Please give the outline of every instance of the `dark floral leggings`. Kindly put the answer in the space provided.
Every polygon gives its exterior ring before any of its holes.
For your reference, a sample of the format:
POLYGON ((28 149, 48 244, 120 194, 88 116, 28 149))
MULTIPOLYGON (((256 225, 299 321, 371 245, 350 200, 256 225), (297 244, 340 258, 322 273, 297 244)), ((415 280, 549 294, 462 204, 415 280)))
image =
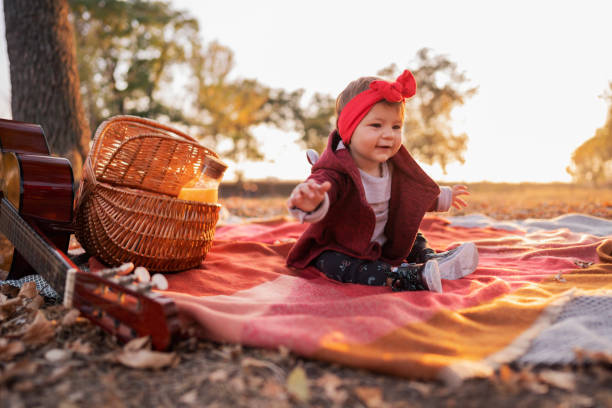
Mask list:
MULTIPOLYGON (((314 261, 314 266, 330 278, 341 282, 362 284, 374 286, 381 286, 385 285, 391 265, 378 260, 374 261, 358 259, 335 251, 323 251, 314 261)), ((425 262, 425 253, 434 251, 428 247, 426 239, 421 233, 417 233, 416 239, 412 249, 406 260, 408 262, 421 263, 425 262)))

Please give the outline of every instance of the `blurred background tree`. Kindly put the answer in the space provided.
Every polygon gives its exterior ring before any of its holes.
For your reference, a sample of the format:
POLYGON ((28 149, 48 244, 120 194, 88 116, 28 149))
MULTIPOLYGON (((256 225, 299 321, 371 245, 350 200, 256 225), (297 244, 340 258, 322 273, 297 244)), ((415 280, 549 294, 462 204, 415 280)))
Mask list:
POLYGON ((186 121, 182 109, 174 104, 164 103, 172 97, 169 92, 175 76, 185 69, 198 46, 199 29, 197 21, 185 13, 172 10, 167 3, 158 1, 84 0, 69 0, 71 7, 77 42, 78 66, 85 109, 92 131, 108 117, 121 114, 128 114, 153 118, 164 116, 173 121, 186 121))
POLYGON ((253 79, 232 78, 231 73, 234 66, 233 50, 215 41, 203 46, 197 21, 186 12, 173 10, 169 2, 136 0, 69 0, 73 10, 74 25, 77 35, 77 49, 82 88, 87 113, 92 131, 105 119, 114 115, 129 114, 182 124, 188 127, 191 134, 201 139, 225 157, 237 160, 262 158, 258 143, 253 134, 253 127, 266 124, 290 131, 299 113, 299 101, 304 91, 300 90, 291 92, 271 88, 253 79), (219 152, 220 141, 226 148, 219 152))
POLYGON ((609 107, 605 124, 596 130, 594 135, 583 143, 572 153, 570 166, 567 167, 567 171, 576 183, 585 183, 597 186, 608 183, 612 180, 612 82, 610 82, 608 91, 603 97, 608 101, 609 107))
POLYGON ((315 93, 305 108, 297 110, 295 114, 296 118, 297 129, 301 136, 301 141, 304 145, 317 151, 321 152, 325 149, 328 135, 335 127, 335 98, 330 95, 321 93, 315 93))
POLYGON ((194 108, 197 113, 191 120, 201 138, 212 139, 213 143, 230 142, 231 147, 224 152, 224 156, 235 160, 264 158, 252 129, 259 125, 269 125, 288 131, 292 129, 291 123, 299 110, 299 103, 303 90, 289 92, 282 89, 273 89, 254 79, 232 79, 230 75, 234 65, 234 53, 227 47, 215 41, 194 56, 191 62, 194 75, 194 87, 196 91, 194 108))
POLYGON ((5 0, 4 5, 7 48, 10 63, 11 101, 12 118, 15 120, 39 124, 43 127, 51 153, 68 158, 72 165, 75 180, 80 180, 82 163, 89 150, 90 133, 81 103, 74 39, 74 32, 68 18, 70 10, 66 0, 5 0))

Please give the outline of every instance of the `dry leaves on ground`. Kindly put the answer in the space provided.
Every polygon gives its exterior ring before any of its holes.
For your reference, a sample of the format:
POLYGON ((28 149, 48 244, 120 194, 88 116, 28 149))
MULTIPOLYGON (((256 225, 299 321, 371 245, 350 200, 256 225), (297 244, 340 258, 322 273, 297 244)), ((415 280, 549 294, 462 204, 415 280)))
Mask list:
POLYGON ((123 348, 108 355, 108 359, 122 364, 128 367, 143 369, 158 369, 171 366, 175 366, 179 361, 179 356, 173 352, 161 352, 151 350, 151 345, 148 337, 140 337, 132 340, 125 344, 123 348))

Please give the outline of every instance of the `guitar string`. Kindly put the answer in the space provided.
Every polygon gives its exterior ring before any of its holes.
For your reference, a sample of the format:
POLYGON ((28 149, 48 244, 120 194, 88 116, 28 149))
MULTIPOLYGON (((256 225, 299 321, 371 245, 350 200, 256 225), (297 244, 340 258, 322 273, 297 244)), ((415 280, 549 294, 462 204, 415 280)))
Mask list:
POLYGON ((32 247, 38 256, 33 256, 26 260, 38 271, 45 271, 44 277, 55 290, 62 295, 64 291, 65 276, 61 272, 72 267, 43 241, 38 234, 16 211, 6 198, 2 198, 2 205, 3 209, 0 214, 0 224, 3 231, 22 255, 27 251, 28 247, 32 247), (17 225, 22 228, 19 231, 17 225), (28 237, 24 239, 23 235, 28 237))

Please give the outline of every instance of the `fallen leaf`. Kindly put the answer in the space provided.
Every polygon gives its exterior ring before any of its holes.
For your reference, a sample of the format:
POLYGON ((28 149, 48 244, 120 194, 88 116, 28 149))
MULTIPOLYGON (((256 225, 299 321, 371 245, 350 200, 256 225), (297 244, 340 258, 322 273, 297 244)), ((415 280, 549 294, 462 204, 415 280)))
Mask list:
POLYGON ((142 337, 133 339, 124 345, 123 350, 128 352, 131 351, 137 351, 145 348, 150 349, 149 336, 144 336, 146 337, 142 337))
POLYGON ((243 378, 239 376, 236 377, 229 381, 229 386, 234 392, 238 393, 242 393, 244 392, 246 388, 245 383, 243 378))
POLYGON ((0 294, 0 305, 1 305, 7 301, 8 299, 8 298, 5 294, 1 293, 0 294))
POLYGON ((423 383, 423 382, 412 381, 407 385, 411 388, 415 390, 421 394, 422 396, 426 397, 430 395, 432 389, 432 385, 430 384, 423 383))
POLYGON ((515 373, 516 378, 518 378, 517 382, 521 385, 526 389, 536 394, 545 394, 548 392, 549 388, 547 384, 543 384, 539 379, 531 366, 525 366, 517 373, 515 373))
POLYGON ((279 397, 284 396, 285 390, 280 383, 271 378, 266 379, 260 391, 261 395, 268 397, 279 397))
POLYGON ((16 355, 22 353, 25 349, 23 342, 19 341, 10 341, 5 338, 0 338, 0 361, 8 361, 12 359, 16 355))
POLYGON ((16 287, 11 285, 5 284, 1 285, 0 286, 0 293, 1 293, 9 297, 10 298, 16 298, 19 292, 19 288, 16 287))
POLYGON ((0 321, 5 320, 9 318, 15 314, 18 308, 24 304, 24 300, 18 297, 14 298, 8 300, 0 305, 0 321))
POLYGON ((0 373, 0 384, 1 384, 15 378, 21 377, 25 377, 33 375, 38 369, 38 364, 34 362, 27 360, 23 360, 18 362, 14 363, 8 365, 5 370, 0 373))
POLYGON ((307 403, 310 398, 309 382, 304 369, 300 366, 296 366, 289 374, 286 381, 286 385, 288 393, 296 399, 301 402, 307 403))
POLYGON ((585 261, 576 259, 574 262, 575 265, 581 268, 588 268, 588 267, 593 265, 595 263, 591 261, 585 261))
POLYGON ((538 373, 539 379, 544 382, 555 387, 569 391, 574 391, 575 387, 575 375, 570 372, 566 372, 550 370, 544 370, 538 373))
POLYGON ((281 358, 285 359, 286 358, 290 355, 290 350, 288 347, 281 345, 278 348, 278 352, 281 358))
POLYGON ((64 326, 69 326, 75 323, 80 315, 80 311, 76 309, 73 308, 66 313, 62 319, 61 325, 64 326))
POLYGON ((197 390, 192 390, 184 394, 179 398, 179 402, 181 402, 188 405, 192 405, 196 403, 197 399, 197 390))
POLYGON ((231 358, 234 359, 236 359, 242 355, 242 345, 238 344, 234 344, 236 345, 230 345, 228 346, 231 358))
POLYGON ((35 282, 31 281, 29 282, 25 282, 22 286, 18 294, 18 297, 31 299, 38 295, 38 291, 37 291, 35 282))
POLYGON ((68 364, 64 365, 54 368, 50 375, 46 378, 46 383, 49 384, 53 383, 61 379, 66 377, 66 376, 72 368, 72 364, 71 366, 69 362, 68 364))
POLYGON ((335 405, 343 405, 346 400, 347 400, 349 395, 347 391, 339 388, 343 384, 341 379, 337 376, 331 373, 326 373, 317 380, 317 385, 323 388, 325 394, 329 399, 333 401, 335 405))
POLYGON ((84 343, 80 340, 82 339, 78 339, 73 342, 72 342, 67 345, 67 349, 72 351, 78 354, 87 355, 91 354, 92 348, 90 344, 88 343, 84 343))
POLYGON ((148 350, 126 351, 124 350, 115 355, 116 361, 128 367, 135 368, 148 368, 157 369, 170 366, 174 364, 178 361, 178 356, 175 352, 167 353, 148 350))
POLYGON ((612 353, 602 352, 595 352, 578 348, 575 348, 574 351, 577 360, 582 363, 586 361, 593 363, 599 363, 612 364, 612 353))
POLYGON ((548 385, 541 383, 537 381, 532 381, 534 382, 527 382, 523 383, 525 388, 535 394, 541 394, 539 395, 547 394, 549 390, 549 389, 548 385))
POLYGON ((214 371, 208 376, 208 380, 212 383, 223 382, 225 382, 229 376, 228 372, 226 370, 222 369, 218 369, 214 371))
POLYGON ((586 395, 580 394, 569 395, 569 406, 574 407, 592 407, 595 405, 594 400, 592 397, 586 395))
POLYGON ((35 311, 39 309, 43 304, 44 300, 41 296, 37 294, 37 295, 30 299, 30 300, 31 301, 26 304, 26 308, 30 311, 35 311))
POLYGON ((66 360, 71 357, 71 353, 69 350, 59 349, 55 348, 47 351, 44 356, 47 361, 54 362, 58 362, 66 360))
POLYGON ((35 386, 32 380, 27 379, 27 380, 17 382, 17 383, 12 386, 13 390, 23 393, 23 392, 27 392, 32 391, 35 387, 35 386))
MULTIPOLYGON (((595 397, 596 399, 600 404, 600 406, 607 407, 612 407, 612 391, 608 390, 600 390, 595 393, 595 397)), ((606 379, 607 379, 609 375, 607 369, 606 372, 606 379)))
POLYGON ((372 387, 362 386, 355 388, 355 392, 361 401, 369 408, 374 408, 383 406, 382 392, 379 387, 372 387))
MULTIPOLYGON (((68 400, 67 402, 75 405, 69 405, 60 407, 63 408, 82 407, 84 404, 77 404, 84 399, 86 395, 83 391, 75 391, 77 392, 72 392, 67 396, 68 400)), ((110 401, 107 401, 109 405, 119 408, 126 406, 118 401, 114 395, 110 398, 110 401)))
POLYGON ((516 373, 507 365, 502 365, 499 369, 499 373, 498 375, 501 382, 508 385, 511 384, 515 384, 517 380, 518 377, 516 373))
POLYGON ((27 326, 21 338, 24 343, 28 345, 37 345, 46 343, 52 336, 53 338, 55 332, 53 324, 48 320, 40 310, 37 310, 34 321, 28 326, 27 326))
POLYGON ((264 379, 262 377, 254 375, 247 375, 249 376, 245 376, 246 382, 249 388, 255 390, 259 389, 263 384, 264 383, 264 379))
POLYGON ((284 371, 278 366, 273 363, 268 361, 255 359, 250 357, 246 357, 241 360, 241 365, 243 368, 254 367, 258 367, 267 368, 280 378, 284 378, 284 371))

